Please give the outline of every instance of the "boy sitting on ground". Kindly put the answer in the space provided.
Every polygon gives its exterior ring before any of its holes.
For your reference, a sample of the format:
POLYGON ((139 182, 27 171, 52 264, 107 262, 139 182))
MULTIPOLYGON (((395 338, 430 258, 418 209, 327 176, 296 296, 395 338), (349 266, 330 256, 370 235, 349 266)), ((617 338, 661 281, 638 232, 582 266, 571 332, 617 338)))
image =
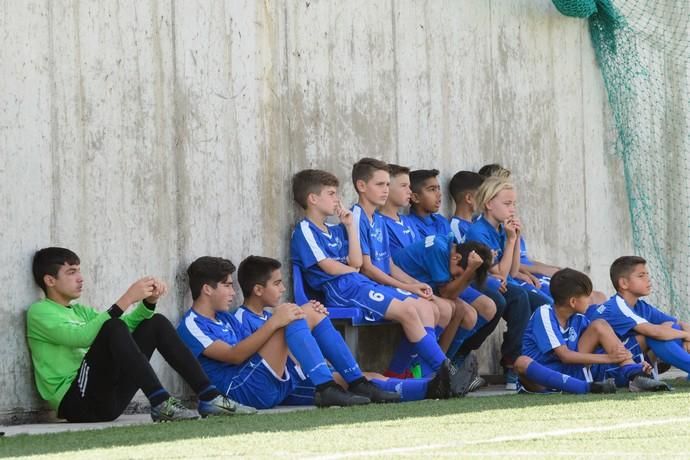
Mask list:
POLYGON ((136 281, 107 311, 100 312, 91 307, 72 302, 80 297, 84 281, 80 269, 80 258, 73 252, 64 248, 50 247, 38 251, 33 258, 33 273, 35 281, 44 292, 46 297, 30 306, 27 315, 27 336, 39 393, 57 413, 58 417, 73 422, 99 422, 113 420, 120 416, 140 388, 151 405, 151 416, 154 421, 193 419, 203 416, 254 413, 254 408, 241 406, 221 395, 180 340, 171 324, 163 315, 155 313, 156 302, 168 291, 165 283, 151 276, 136 281), (195 391, 199 399, 198 412, 187 409, 164 389, 148 361, 156 349, 195 391), (122 314, 135 302, 136 306, 127 316, 122 314))
POLYGON ((557 390, 579 394, 590 393, 611 393, 616 391, 615 378, 605 378, 609 374, 629 383, 630 391, 659 391, 666 385, 645 375, 651 367, 647 364, 637 364, 632 359, 632 355, 616 336, 610 325, 605 321, 600 319, 590 322, 583 314, 587 310, 593 285, 586 274, 567 268, 556 272, 552 278, 551 289, 555 304, 540 306, 530 319, 523 340, 523 354, 515 362, 515 369, 518 374, 522 388, 529 392, 543 392, 557 390), (597 353, 598 348, 603 347, 603 353, 597 353))
MULTIPOLYGON (((306 319, 312 330, 312 334, 318 346, 335 370, 334 377, 337 382, 349 390, 365 395, 375 402, 397 401, 396 393, 402 402, 423 399, 444 399, 450 397, 449 376, 440 372, 432 379, 389 379, 379 374, 359 371, 359 367, 340 334, 335 330, 328 316, 326 308, 317 301, 311 301, 303 307, 306 319), (372 383, 370 384, 362 380, 362 374, 372 383), (381 389, 376 390, 371 384, 381 389)), ((247 336, 258 332, 273 315, 266 308, 275 309, 280 305, 282 296, 286 289, 283 283, 280 262, 274 259, 256 256, 249 256, 239 264, 238 278, 244 297, 244 303, 233 314, 243 328, 242 335, 247 336)), ((313 383, 296 376, 297 388, 289 397, 291 402, 300 397, 305 404, 313 399, 313 383)), ((292 374, 296 371, 295 363, 288 357, 288 368, 292 374)))
POLYGON ((589 320, 604 319, 609 323, 619 338, 634 355, 640 357, 651 348, 657 358, 686 372, 690 372, 690 324, 660 310, 641 299, 651 293, 652 286, 645 259, 635 256, 623 256, 614 261, 610 269, 610 275, 616 294, 600 306, 593 306, 586 312, 589 320))

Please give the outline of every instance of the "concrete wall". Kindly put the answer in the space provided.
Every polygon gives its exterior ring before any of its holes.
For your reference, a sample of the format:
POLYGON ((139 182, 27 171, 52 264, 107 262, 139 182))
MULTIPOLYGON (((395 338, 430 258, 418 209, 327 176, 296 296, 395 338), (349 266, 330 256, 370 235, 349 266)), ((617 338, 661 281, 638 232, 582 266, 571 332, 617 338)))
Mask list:
MULTIPOLYGON (((29 276, 32 252, 48 245, 68 245, 80 254, 87 283, 83 302, 109 306, 136 277, 152 273, 167 278, 174 288, 160 307, 174 322, 189 303, 181 272, 192 259, 203 254, 225 255, 235 261, 254 252, 286 259, 290 227, 297 215, 289 196, 290 175, 304 167, 326 168, 342 177, 345 203, 355 196, 347 178, 351 164, 364 154, 415 167, 438 167, 445 183, 455 171, 497 160, 513 169, 520 193, 521 211, 534 257, 591 271, 598 289, 608 290, 605 273, 610 259, 628 250, 628 212, 618 160, 610 155, 611 135, 603 88, 584 22, 560 16, 547 0, 381 1, 233 1, 0 2, 0 195, 5 203, 0 209, 0 282, 6 293, 1 309, 0 419, 45 408, 36 397, 24 333, 25 309, 40 294, 29 276)), ((184 387, 157 358, 156 365, 171 390, 181 392, 184 387)))

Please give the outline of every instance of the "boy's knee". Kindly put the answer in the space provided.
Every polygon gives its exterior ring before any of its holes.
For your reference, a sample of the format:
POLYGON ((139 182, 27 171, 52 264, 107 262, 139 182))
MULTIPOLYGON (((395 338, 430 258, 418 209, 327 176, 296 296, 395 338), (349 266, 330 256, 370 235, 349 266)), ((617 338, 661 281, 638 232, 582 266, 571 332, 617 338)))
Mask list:
POLYGON ((128 327, 123 321, 118 318, 111 318, 106 321, 102 324, 100 331, 110 333, 129 333, 128 327))
POLYGON ((310 328, 312 328, 319 324, 322 321, 328 317, 324 314, 315 310, 310 304, 306 306, 302 307, 305 314, 305 318, 310 328))
POLYGON ((611 331, 611 328, 607 321, 603 319, 594 319, 596 320, 592 321, 588 327, 591 328, 600 335, 611 331))
POLYGON ((418 320, 419 318, 415 304, 410 301, 398 302, 393 302, 389 308, 388 315, 390 318, 402 323, 413 320, 418 320))
POLYGON ((532 361, 532 359, 526 356, 522 355, 518 357, 514 363, 514 369, 517 373, 522 375, 526 374, 528 368, 532 361))
POLYGON ((485 295, 482 295, 475 300, 472 305, 477 312, 483 317, 488 320, 494 318, 497 312, 496 305, 492 299, 485 295))

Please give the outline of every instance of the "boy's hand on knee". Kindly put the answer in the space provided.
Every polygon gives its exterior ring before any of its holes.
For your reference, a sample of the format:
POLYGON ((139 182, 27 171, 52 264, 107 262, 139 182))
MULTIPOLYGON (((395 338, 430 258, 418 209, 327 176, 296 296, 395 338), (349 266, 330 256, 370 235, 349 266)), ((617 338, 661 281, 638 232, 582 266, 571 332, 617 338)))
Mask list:
POLYGON ((303 310, 295 304, 291 303, 285 303, 277 306, 274 310, 272 318, 273 320, 274 318, 278 327, 283 327, 287 325, 293 321, 304 318, 305 315, 303 310))
POLYGON ((683 345, 686 352, 690 353, 690 341, 683 341, 683 345))
POLYGON ((312 299, 313 300, 309 300, 305 305, 301 306, 304 307, 310 306, 313 310, 324 315, 328 315, 329 313, 326 307, 320 302, 312 299))
POLYGON ((610 359, 611 357, 612 362, 617 363, 632 359, 632 354, 624 345, 620 344, 613 352, 609 354, 610 359))
POLYGON ((424 283, 409 283, 411 284, 406 284, 404 289, 423 298, 423 299, 430 300, 433 294, 433 292, 430 286, 424 283))

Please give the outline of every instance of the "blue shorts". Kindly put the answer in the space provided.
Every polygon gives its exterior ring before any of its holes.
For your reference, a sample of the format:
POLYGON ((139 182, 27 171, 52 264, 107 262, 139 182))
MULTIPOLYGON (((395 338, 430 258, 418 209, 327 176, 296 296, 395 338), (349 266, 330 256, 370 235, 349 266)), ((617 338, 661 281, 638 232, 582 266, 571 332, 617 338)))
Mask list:
POLYGON ((384 317, 391 303, 395 300, 403 301, 409 298, 417 299, 416 295, 404 290, 378 284, 361 275, 356 277, 352 276, 341 276, 332 281, 323 284, 326 307, 358 307, 364 310, 366 319, 370 321, 378 321, 384 317))
POLYGON ((259 354, 255 354, 242 365, 236 367, 237 371, 231 376, 225 390, 228 397, 245 405, 249 405, 258 409, 266 409, 274 407, 284 401, 297 387, 298 383, 286 366, 281 375, 278 375, 259 354))
POLYGON ((473 287, 469 286, 464 290, 460 293, 459 298, 469 304, 471 304, 478 298, 485 294, 483 294, 473 287))
POLYGON ((314 405, 314 400, 315 386, 311 380, 304 374, 299 366, 297 366, 289 357, 287 364, 287 369, 290 374, 291 378, 295 383, 295 387, 291 393, 279 404, 282 405, 288 405, 292 406, 297 405, 314 405))

